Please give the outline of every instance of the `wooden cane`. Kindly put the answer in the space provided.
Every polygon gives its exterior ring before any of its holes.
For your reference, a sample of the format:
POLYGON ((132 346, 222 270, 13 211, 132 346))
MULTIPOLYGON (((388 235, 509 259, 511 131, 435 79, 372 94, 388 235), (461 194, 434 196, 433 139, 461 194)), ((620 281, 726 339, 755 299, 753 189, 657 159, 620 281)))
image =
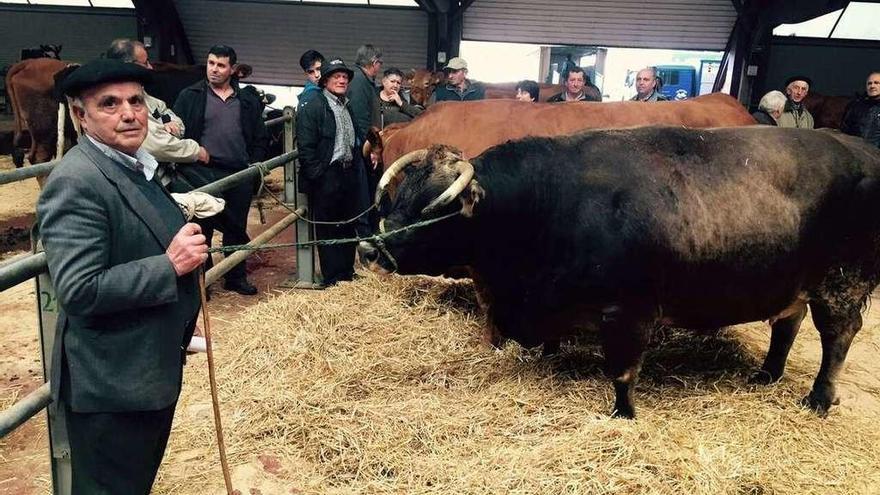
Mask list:
POLYGON ((226 488, 227 495, 233 495, 233 489, 225 449, 225 445, 221 421, 218 395, 216 383, 212 344, 210 321, 208 313, 206 293, 205 276, 204 268, 200 266, 198 275, 204 329, 209 376, 210 387, 218 446, 222 470, 226 488))

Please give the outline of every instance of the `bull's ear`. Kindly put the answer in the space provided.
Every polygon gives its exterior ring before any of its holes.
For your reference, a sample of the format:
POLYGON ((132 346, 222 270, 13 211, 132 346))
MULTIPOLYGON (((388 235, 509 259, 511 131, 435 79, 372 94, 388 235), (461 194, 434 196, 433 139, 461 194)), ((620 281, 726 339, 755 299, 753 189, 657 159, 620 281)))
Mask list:
POLYGON ((474 213, 474 207, 485 197, 486 191, 479 185, 477 180, 473 179, 459 197, 462 204, 461 214, 470 219, 474 213))
POLYGON ((382 140, 379 128, 375 126, 371 126, 368 130, 366 137, 366 140, 370 143, 373 148, 381 149, 382 145, 382 140))

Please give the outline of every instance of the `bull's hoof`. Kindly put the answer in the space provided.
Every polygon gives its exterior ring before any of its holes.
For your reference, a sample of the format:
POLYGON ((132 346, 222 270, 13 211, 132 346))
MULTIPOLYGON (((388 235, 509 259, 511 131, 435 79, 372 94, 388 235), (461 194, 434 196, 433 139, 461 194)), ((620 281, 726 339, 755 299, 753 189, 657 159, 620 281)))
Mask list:
POLYGON ((776 375, 768 371, 762 369, 756 372, 749 378, 748 383, 754 385, 769 385, 773 384, 777 382, 781 379, 781 375, 776 375))
POLYGON ((553 356, 559 354, 561 345, 559 340, 550 340, 543 343, 542 351, 542 355, 546 357, 553 356))
POLYGON ((832 399, 828 397, 821 397, 813 392, 812 392, 801 400, 801 405, 812 410, 820 417, 827 417, 829 411, 832 405, 838 405, 840 402, 839 398, 832 399))
POLYGON ((22 167, 24 163, 24 152, 19 149, 14 149, 11 154, 13 163, 17 169, 18 168, 22 167))
POLYGON ((635 419, 635 412, 634 407, 630 404, 623 404, 619 403, 615 405, 615 408, 610 415, 614 418, 617 418, 633 420, 635 419))

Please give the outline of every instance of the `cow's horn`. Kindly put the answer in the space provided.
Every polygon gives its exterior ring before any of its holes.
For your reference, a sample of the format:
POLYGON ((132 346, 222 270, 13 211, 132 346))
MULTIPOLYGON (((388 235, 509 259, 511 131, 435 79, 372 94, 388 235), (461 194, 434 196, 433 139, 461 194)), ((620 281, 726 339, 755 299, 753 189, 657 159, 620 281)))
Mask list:
POLYGON ((386 169, 379 181, 375 196, 375 204, 379 204, 385 189, 390 182, 394 178, 407 166, 412 163, 423 160, 427 155, 427 149, 422 149, 407 153, 399 158, 386 169))
POLYGON ((461 194, 471 181, 475 173, 472 163, 460 159, 454 166, 460 174, 453 183, 438 197, 422 210, 422 215, 426 215, 441 207, 446 205, 461 194))

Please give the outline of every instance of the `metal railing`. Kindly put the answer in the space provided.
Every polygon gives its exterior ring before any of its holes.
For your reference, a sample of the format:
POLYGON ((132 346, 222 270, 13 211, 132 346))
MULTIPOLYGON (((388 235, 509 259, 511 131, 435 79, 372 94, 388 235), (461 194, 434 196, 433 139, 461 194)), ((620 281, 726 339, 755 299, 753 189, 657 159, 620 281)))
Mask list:
MULTIPOLYGON (((54 339, 54 323, 55 300, 44 251, 31 254, 20 255, 0 263, 0 292, 36 277, 45 383, 5 410, 0 412, 0 438, 4 437, 49 405, 52 401, 49 381, 52 350, 54 339)), ((273 158, 250 165, 245 169, 197 189, 198 191, 216 194, 234 186, 267 174, 275 168, 285 166, 284 203, 293 205, 294 211, 252 240, 249 245, 260 246, 271 240, 292 224, 297 221, 297 236, 302 235, 304 239, 310 238, 310 226, 301 223, 307 210, 304 196, 296 193, 296 173, 293 129, 295 117, 294 109, 286 106, 283 116, 265 121, 266 126, 284 124, 284 153, 273 158), (306 230, 302 231, 301 225, 305 225, 306 230)), ((63 410, 55 411, 49 409, 48 420, 53 482, 53 494, 66 495, 70 493, 69 450, 66 443, 67 437, 63 419, 63 410)), ((48 174, 59 161, 57 160, 0 174, 0 185, 48 174)), ((211 284, 255 251, 247 250, 236 252, 227 256, 206 273, 206 282, 211 284)), ((313 284, 313 251, 309 249, 309 259, 303 257, 303 270, 297 265, 297 274, 304 285, 313 284)), ((297 249, 297 263, 302 256, 302 249, 297 249)))

